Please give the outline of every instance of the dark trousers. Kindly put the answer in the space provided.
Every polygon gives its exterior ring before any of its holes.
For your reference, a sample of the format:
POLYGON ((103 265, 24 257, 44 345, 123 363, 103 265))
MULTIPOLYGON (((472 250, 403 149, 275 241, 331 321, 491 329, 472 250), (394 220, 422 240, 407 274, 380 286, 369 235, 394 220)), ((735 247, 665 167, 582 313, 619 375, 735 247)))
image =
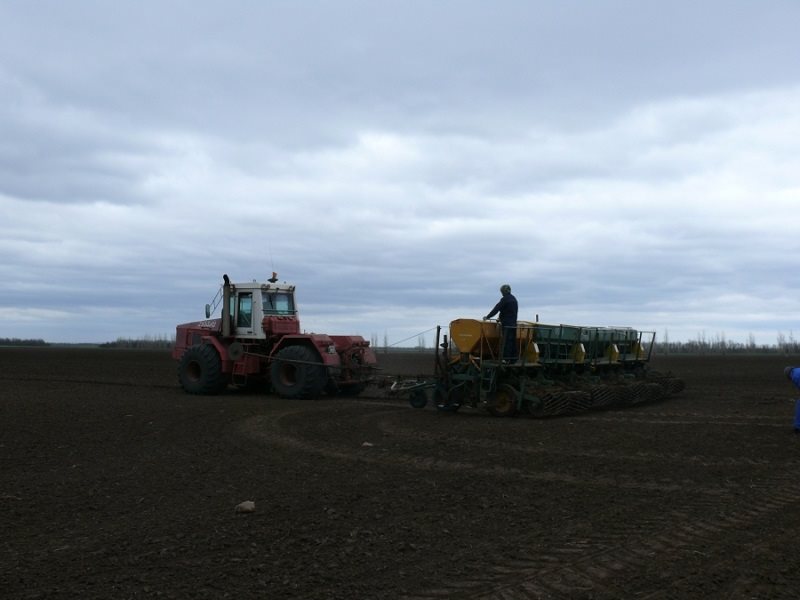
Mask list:
POLYGON ((505 360, 516 360, 518 351, 516 336, 516 323, 511 324, 502 324, 502 332, 504 341, 503 346, 502 358, 505 360))

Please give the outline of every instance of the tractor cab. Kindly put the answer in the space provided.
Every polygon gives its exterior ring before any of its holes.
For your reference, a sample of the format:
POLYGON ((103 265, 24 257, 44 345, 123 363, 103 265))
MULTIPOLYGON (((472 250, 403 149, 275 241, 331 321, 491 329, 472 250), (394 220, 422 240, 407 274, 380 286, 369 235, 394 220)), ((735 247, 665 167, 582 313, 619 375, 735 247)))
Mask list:
POLYGON ((294 297, 295 286, 285 283, 279 283, 274 272, 273 277, 263 283, 255 281, 244 283, 231 283, 226 275, 221 289, 212 305, 206 305, 206 317, 210 317, 213 310, 221 303, 222 309, 222 337, 233 337, 254 340, 264 340, 270 337, 297 334, 300 329, 294 297))

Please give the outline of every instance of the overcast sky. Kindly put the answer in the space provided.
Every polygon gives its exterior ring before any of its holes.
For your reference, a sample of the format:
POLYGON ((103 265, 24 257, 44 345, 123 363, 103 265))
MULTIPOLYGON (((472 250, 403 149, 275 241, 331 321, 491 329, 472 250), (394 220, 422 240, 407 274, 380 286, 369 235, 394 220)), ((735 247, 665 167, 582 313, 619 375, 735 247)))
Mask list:
POLYGON ((672 341, 714 337, 774 344, 779 334, 800 336, 800 74, 800 2, 723 0, 395 1, 0 1, 0 337, 36 338, 54 342, 106 342, 122 337, 171 336, 177 323, 198 320, 227 272, 233 281, 265 280, 273 270, 296 286, 302 327, 308 331, 362 335, 414 346, 420 333, 459 317, 482 317, 497 302, 501 283, 509 283, 520 304, 520 319, 588 325, 621 325, 654 331, 672 341))

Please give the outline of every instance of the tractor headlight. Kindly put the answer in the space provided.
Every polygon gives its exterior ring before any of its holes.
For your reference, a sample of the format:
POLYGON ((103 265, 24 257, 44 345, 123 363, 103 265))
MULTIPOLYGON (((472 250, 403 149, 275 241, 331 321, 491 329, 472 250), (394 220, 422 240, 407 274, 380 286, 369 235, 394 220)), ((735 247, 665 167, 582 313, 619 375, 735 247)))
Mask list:
POLYGON ((334 344, 327 345, 326 352, 331 355, 336 354, 336 348, 334 344))

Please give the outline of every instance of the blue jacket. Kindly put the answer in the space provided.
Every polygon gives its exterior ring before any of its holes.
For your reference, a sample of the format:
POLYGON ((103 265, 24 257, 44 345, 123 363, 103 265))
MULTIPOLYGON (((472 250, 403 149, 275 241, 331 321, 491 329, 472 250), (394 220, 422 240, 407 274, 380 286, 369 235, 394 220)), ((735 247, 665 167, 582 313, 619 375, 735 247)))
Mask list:
POLYGON ((515 297, 510 293, 504 295, 487 316, 486 319, 490 318, 499 312, 499 319, 502 325, 509 327, 516 326, 518 311, 518 303, 515 297))
POLYGON ((790 372, 790 379, 795 386, 800 390, 800 368, 793 368, 790 372))

